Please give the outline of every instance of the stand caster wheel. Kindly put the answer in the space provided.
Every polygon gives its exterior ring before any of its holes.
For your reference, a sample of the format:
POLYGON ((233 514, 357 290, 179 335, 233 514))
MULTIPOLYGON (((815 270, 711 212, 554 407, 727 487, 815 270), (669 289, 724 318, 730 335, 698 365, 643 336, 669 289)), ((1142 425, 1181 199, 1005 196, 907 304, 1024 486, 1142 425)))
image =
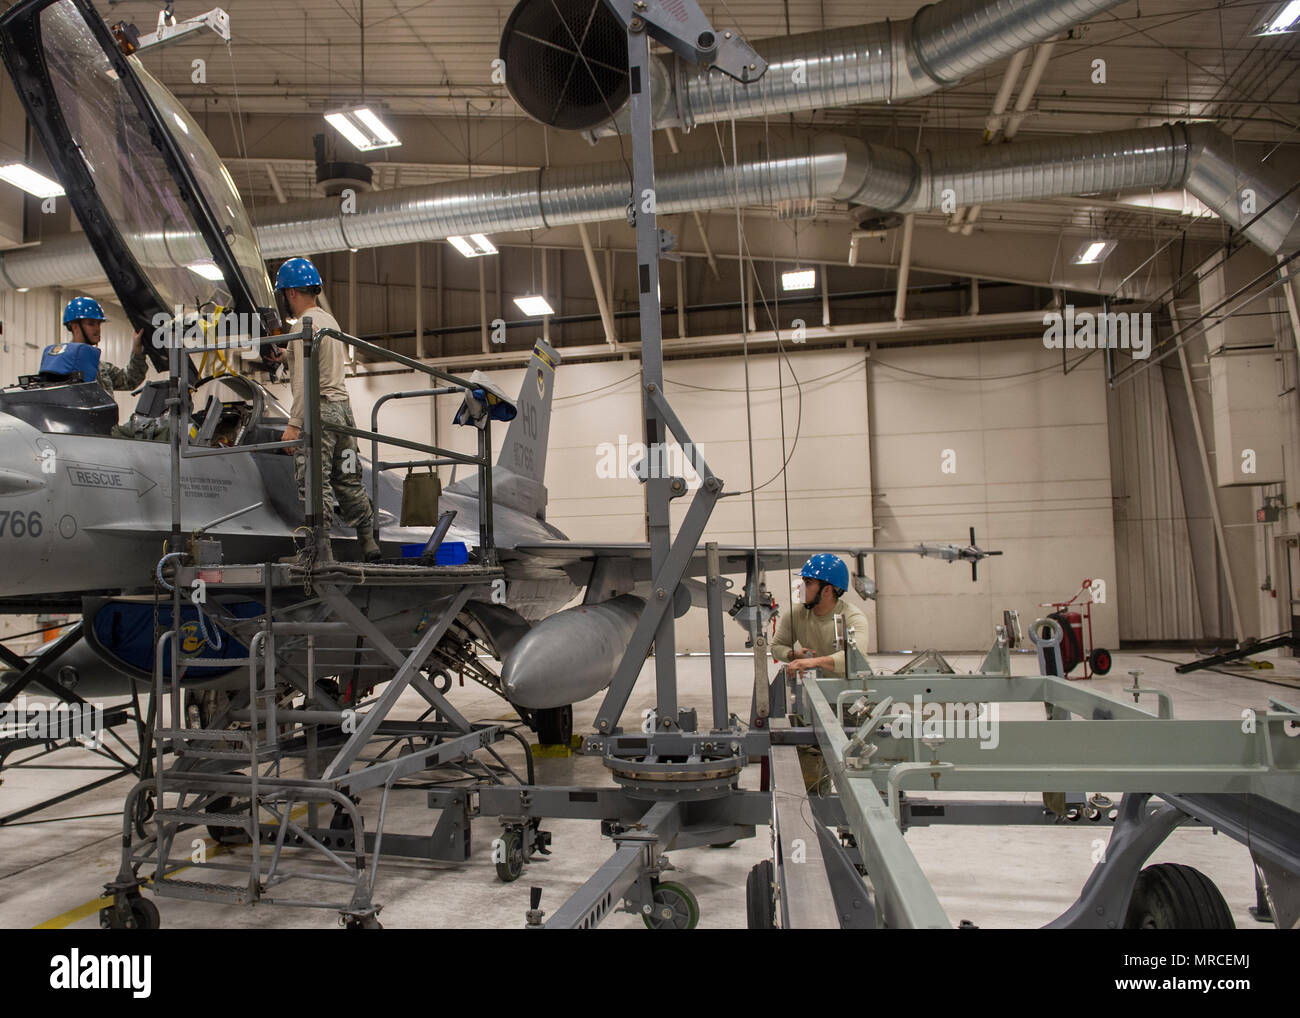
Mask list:
POLYGON ((504 830, 501 836, 493 845, 493 856, 498 877, 505 884, 516 880, 522 875, 524 863, 523 840, 522 832, 514 828, 504 830))
POLYGON ((155 903, 137 894, 128 896, 127 900, 130 910, 130 918, 125 920, 115 904, 100 910, 100 924, 102 929, 133 929, 156 930, 160 928, 160 915, 155 903))
POLYGON ((643 922, 649 929, 694 929, 699 923, 699 909, 697 899, 684 885, 665 881, 654 888, 651 910, 648 914, 642 913, 643 922))
POLYGON ((446 671, 440 669, 430 672, 428 676, 435 688, 440 694, 445 694, 449 692, 454 684, 451 675, 446 671))

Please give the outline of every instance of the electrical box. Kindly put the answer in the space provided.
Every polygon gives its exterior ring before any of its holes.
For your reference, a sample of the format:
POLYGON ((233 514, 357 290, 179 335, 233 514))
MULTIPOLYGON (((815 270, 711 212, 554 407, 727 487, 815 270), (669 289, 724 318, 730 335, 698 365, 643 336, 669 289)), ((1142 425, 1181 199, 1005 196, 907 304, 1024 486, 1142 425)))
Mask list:
POLYGON ((1272 350, 1255 348, 1245 351, 1224 347, 1210 356, 1210 372, 1217 483, 1220 487, 1280 483, 1283 479, 1281 436, 1282 428, 1277 402, 1278 381, 1275 354, 1272 350))

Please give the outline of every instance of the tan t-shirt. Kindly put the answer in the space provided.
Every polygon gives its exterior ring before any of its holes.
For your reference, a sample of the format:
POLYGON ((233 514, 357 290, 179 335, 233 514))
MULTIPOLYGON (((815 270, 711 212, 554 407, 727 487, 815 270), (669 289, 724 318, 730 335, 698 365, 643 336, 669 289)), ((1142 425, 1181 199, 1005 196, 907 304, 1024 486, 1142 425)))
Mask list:
MULTIPOLYGON (((323 400, 334 401, 346 401, 350 398, 345 383, 345 347, 341 341, 333 337, 324 337, 315 344, 314 351, 319 360, 320 395, 323 400)), ((288 425, 301 429, 306 410, 303 392, 303 380, 305 373, 303 361, 303 343, 294 341, 289 347, 291 354, 291 389, 292 401, 288 425)), ((317 305, 303 312, 302 318, 311 317, 313 333, 325 328, 341 331, 335 318, 317 305)))
POLYGON ((829 670, 831 677, 845 677, 845 651, 835 651, 835 629, 834 616, 842 613, 845 617, 846 632, 853 627, 855 641, 859 649, 865 653, 868 633, 866 617, 853 605, 840 598, 832 611, 823 616, 819 616, 797 604, 781 615, 771 646, 772 657, 781 662, 790 662, 794 645, 798 643, 801 648, 811 650, 817 656, 833 656, 834 666, 829 670))

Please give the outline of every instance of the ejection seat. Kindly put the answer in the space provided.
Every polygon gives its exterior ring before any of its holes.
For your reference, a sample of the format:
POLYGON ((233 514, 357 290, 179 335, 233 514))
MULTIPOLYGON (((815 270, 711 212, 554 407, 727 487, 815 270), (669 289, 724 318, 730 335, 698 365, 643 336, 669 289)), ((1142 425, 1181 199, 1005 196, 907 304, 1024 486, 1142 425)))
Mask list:
POLYGON ((84 343, 55 344, 44 351, 39 374, 20 376, 17 387, 0 391, 0 413, 6 413, 46 433, 109 436, 118 422, 118 407, 116 402, 96 380, 100 356, 99 349, 84 343))

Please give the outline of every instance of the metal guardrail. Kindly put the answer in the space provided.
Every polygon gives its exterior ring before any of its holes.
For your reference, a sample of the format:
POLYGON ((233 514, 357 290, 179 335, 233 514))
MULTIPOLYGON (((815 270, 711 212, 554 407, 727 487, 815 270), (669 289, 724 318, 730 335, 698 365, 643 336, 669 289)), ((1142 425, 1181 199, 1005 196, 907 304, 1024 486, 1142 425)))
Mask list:
POLYGON ((471 455, 382 433, 378 429, 378 411, 390 400, 471 392, 475 387, 471 381, 334 329, 313 330, 310 316, 303 317, 299 333, 274 337, 274 341, 303 343, 303 394, 305 409, 302 431, 299 439, 218 447, 192 446, 189 440, 193 409, 179 394, 189 389, 191 365, 189 353, 218 348, 200 345, 184 350, 174 346, 170 352, 168 399, 172 435, 173 545, 169 550, 181 551, 180 461, 187 458, 291 450, 306 445, 304 486, 305 502, 304 524, 311 530, 316 547, 325 541, 324 479, 320 465, 323 434, 328 430, 371 443, 372 476, 371 495, 378 530, 378 475, 384 470, 426 465, 463 464, 478 468, 478 482, 480 543, 478 557, 480 564, 496 564, 492 504, 492 453, 490 421, 478 430, 478 454, 471 455), (318 344, 326 337, 334 338, 357 349, 375 353, 445 384, 436 387, 390 393, 379 397, 372 409, 370 430, 321 424, 321 407, 318 344), (422 460, 380 461, 377 454, 380 443, 425 453, 432 458, 422 460))

